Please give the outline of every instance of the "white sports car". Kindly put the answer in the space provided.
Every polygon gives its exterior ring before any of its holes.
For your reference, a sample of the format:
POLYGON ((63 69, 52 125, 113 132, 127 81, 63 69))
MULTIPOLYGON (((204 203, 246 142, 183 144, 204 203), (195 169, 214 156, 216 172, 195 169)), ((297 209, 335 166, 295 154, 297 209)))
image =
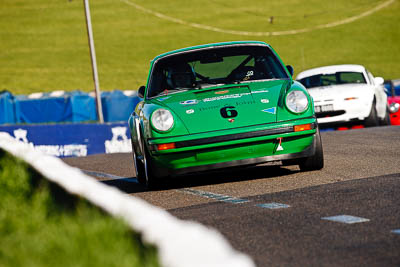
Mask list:
POLYGON ((364 66, 358 65, 335 65, 311 69, 299 73, 296 79, 306 87, 314 100, 315 111, 319 124, 349 123, 361 123, 366 126, 371 126, 386 125, 390 124, 390 114, 388 109, 387 98, 383 84, 385 79, 378 77, 375 78, 364 66))

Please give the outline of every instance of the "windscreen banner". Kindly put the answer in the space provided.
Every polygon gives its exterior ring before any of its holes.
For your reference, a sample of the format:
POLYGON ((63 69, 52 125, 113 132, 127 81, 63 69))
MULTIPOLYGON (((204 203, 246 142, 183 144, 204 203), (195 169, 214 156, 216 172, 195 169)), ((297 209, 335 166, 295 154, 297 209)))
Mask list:
POLYGON ((120 122, 116 123, 109 123, 99 124, 95 123, 79 124, 57 124, 35 125, 20 125, 0 126, 0 132, 5 132, 15 139, 28 144, 38 150, 48 155, 59 157, 80 157, 95 154, 131 152, 131 145, 129 129, 127 122, 120 122))

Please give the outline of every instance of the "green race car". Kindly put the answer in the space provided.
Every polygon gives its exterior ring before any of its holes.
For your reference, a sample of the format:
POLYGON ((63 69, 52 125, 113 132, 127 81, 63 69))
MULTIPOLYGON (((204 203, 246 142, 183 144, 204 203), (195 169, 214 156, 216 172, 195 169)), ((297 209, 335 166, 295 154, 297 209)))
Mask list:
POLYGON ((172 176, 236 166, 253 165, 273 161, 282 161, 284 165, 298 164, 301 170, 320 170, 324 165, 322 145, 312 99, 304 87, 292 79, 293 70, 291 66, 285 66, 274 50, 267 43, 254 41, 230 42, 202 45, 177 50, 157 56, 151 62, 147 85, 139 88, 138 95, 141 99, 129 119, 134 165, 139 182, 151 188, 161 179, 172 176))

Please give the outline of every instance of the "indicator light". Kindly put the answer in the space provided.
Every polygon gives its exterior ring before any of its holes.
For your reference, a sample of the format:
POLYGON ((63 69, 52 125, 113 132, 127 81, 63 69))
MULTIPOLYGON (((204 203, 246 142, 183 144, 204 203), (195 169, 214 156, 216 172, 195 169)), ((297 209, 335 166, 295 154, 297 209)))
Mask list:
POLYGON ((294 126, 294 132, 304 131, 311 130, 312 128, 312 124, 305 124, 301 125, 298 125, 294 126))
POLYGON ((174 149, 175 147, 175 143, 168 143, 166 144, 158 144, 157 147, 159 151, 161 150, 165 150, 174 149))

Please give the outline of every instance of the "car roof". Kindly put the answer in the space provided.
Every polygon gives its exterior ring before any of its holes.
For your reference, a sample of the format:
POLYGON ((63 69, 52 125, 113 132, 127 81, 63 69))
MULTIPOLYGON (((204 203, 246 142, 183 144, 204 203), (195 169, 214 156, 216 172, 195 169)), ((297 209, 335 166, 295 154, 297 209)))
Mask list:
POLYGON ((349 72, 365 72, 365 67, 361 65, 349 64, 344 64, 342 65, 336 65, 326 66, 310 69, 299 73, 296 78, 298 80, 303 78, 320 74, 330 74, 335 73, 340 71, 349 72))
POLYGON ((155 57, 152 61, 155 61, 163 57, 183 52, 200 49, 214 47, 224 46, 245 45, 261 45, 270 47, 270 45, 264 42, 258 41, 233 41, 231 42, 223 42, 206 44, 193 46, 175 50, 164 53, 159 55, 155 57))

